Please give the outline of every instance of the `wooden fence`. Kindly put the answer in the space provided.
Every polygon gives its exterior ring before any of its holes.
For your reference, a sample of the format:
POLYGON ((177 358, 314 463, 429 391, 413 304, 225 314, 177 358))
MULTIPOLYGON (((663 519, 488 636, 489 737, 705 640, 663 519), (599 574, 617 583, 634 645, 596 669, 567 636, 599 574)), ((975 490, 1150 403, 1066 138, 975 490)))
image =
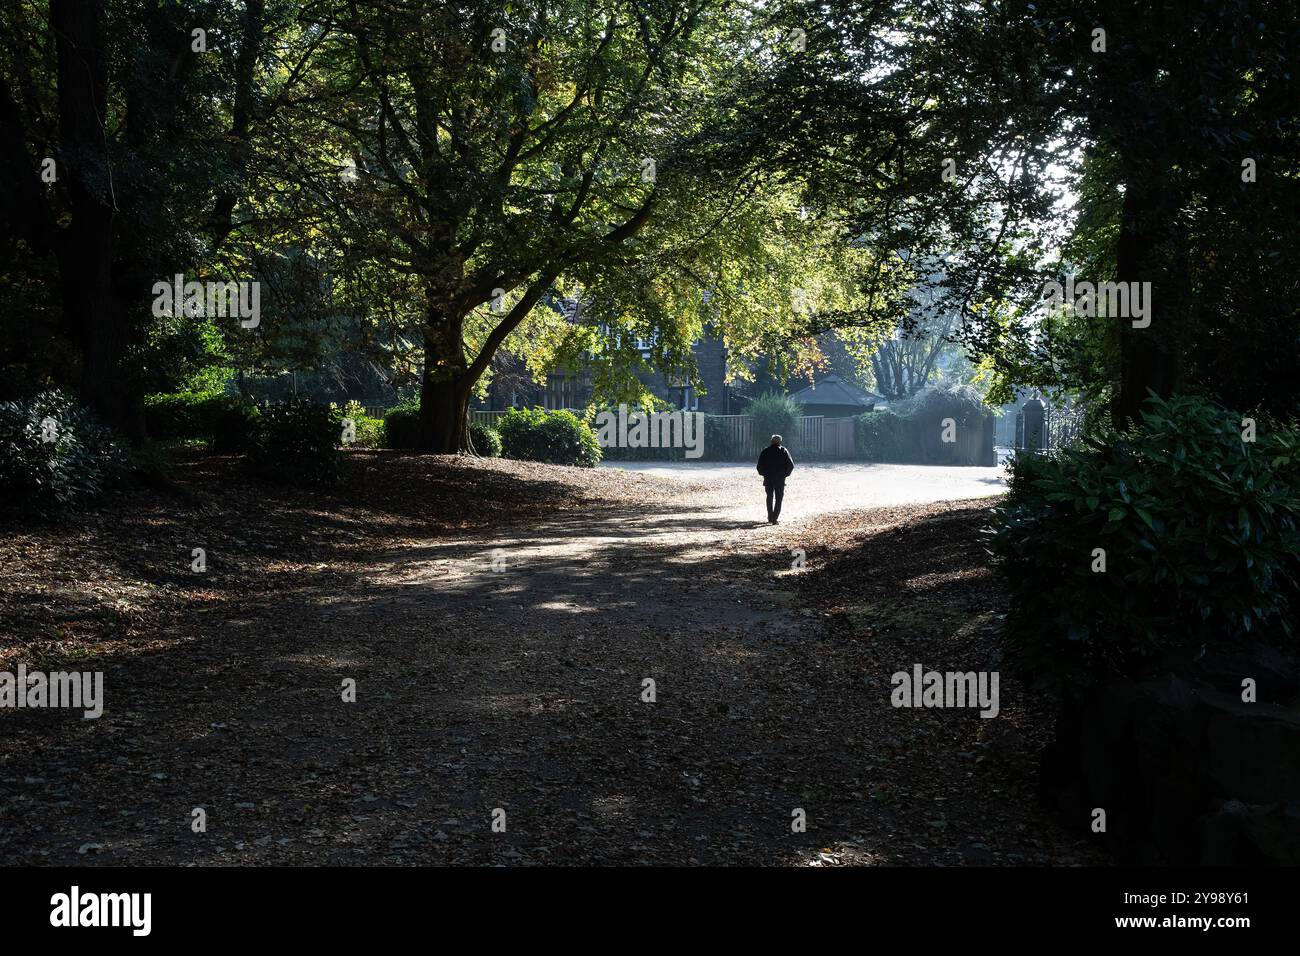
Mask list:
MULTIPOLYGON (((793 435, 783 437, 794 455, 801 457, 847 459, 857 457, 854 434, 853 418, 826 418, 822 416, 804 416, 799 418, 793 435)), ((723 432, 722 446, 732 451, 726 457, 739 460, 747 460, 756 456, 767 443, 770 435, 755 436, 753 419, 746 415, 707 415, 708 419, 723 432)), ((506 411, 470 410, 470 421, 493 427, 506 411)), ((706 439, 704 458, 717 458, 718 454, 709 450, 706 439)), ((570 409, 575 415, 582 416, 582 410, 570 409)))
POLYGON ((798 418, 795 436, 782 436, 791 447, 792 452, 807 457, 820 457, 822 450, 824 416, 806 416, 798 418))
MULTIPOLYGON (((799 418, 793 434, 783 437, 794 456, 814 458, 856 458, 853 418, 827 418, 823 416, 804 416, 799 418)), ((744 460, 756 456, 768 442, 770 435, 755 435, 753 419, 745 415, 708 415, 713 428, 722 431, 722 446, 731 450, 730 458, 744 460)), ((706 441, 705 458, 717 457, 716 452, 711 452, 706 441)))
POLYGON ((823 420, 821 453, 824 458, 841 459, 857 457, 854 424, 854 418, 828 418, 823 420))
MULTIPOLYGON (((796 459, 856 459, 861 457, 857 452, 854 418, 827 418, 822 416, 799 417, 793 435, 783 436, 796 459)), ((704 453, 704 460, 722 460, 745 461, 755 458, 768 441, 769 435, 755 435, 753 418, 746 415, 708 415, 704 453), (726 449, 725 454, 710 445, 714 442, 726 449)), ((469 422, 495 427, 507 410, 470 410, 469 422)), ((366 413, 381 418, 385 409, 366 406, 366 413)), ((584 414, 582 409, 568 409, 580 418, 584 414)))
MULTIPOLYGON (((723 446, 734 451, 726 457, 737 458, 745 458, 757 455, 759 448, 755 441, 752 418, 744 415, 710 415, 707 419, 718 424, 714 427, 723 433, 723 446)), ((706 435, 704 453, 705 457, 716 457, 716 453, 711 453, 708 444, 709 429, 706 424, 706 435)))
POLYGON ((476 423, 491 427, 495 427, 498 419, 506 414, 507 410, 493 411, 471 410, 469 414, 471 424, 476 423))

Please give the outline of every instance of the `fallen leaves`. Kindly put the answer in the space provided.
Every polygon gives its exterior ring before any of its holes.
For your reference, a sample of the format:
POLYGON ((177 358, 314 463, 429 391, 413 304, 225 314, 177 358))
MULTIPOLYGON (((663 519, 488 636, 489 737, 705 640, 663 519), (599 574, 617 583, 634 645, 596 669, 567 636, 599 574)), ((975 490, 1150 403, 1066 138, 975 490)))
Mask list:
POLYGON ((777 529, 725 517, 744 486, 688 487, 621 471, 572 469, 529 463, 357 451, 346 455, 342 487, 311 492, 249 482, 230 460, 197 458, 180 464, 177 479, 200 495, 198 506, 143 490, 120 495, 75 524, 23 526, 0 543, 0 661, 67 661, 107 672, 105 717, 85 722, 57 713, 0 713, 0 863, 663 863, 855 865, 892 863, 1075 862, 1087 856, 1034 807, 1024 759, 1043 735, 1045 716, 1023 699, 1004 702, 1007 733, 994 738, 975 715, 892 710, 887 675, 901 661, 978 666, 995 650, 998 592, 973 533, 988 502, 840 514, 777 529), (507 571, 492 572, 484 556, 495 547, 508 551, 507 571), (357 703, 343 704, 337 690, 343 677, 357 680, 357 703), (490 832, 491 808, 508 809, 508 834, 490 832), (190 809, 206 808, 209 832, 190 832, 190 809), (790 833, 792 808, 807 809, 808 833, 790 833), (807 550, 807 568, 789 575, 791 546, 807 550), (190 571, 190 548, 206 548, 208 571, 190 571), (656 679, 656 703, 640 700, 642 678, 656 679))

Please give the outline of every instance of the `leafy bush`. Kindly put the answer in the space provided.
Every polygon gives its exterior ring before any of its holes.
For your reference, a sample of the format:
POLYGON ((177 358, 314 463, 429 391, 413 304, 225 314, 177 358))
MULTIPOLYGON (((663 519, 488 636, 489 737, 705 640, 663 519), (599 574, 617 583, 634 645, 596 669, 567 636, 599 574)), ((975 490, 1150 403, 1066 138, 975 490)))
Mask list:
POLYGON ((986 422, 991 423, 992 415, 975 389, 962 385, 930 386, 906 400, 885 409, 866 412, 855 419, 855 440, 858 452, 871 461, 922 463, 991 464, 991 448, 984 443, 986 422), (957 442, 943 442, 944 419, 952 418, 957 428, 957 442))
POLYGON ((890 410, 905 422, 906 437, 902 445, 902 452, 908 456, 896 460, 926 463, 965 464, 993 464, 991 442, 984 444, 984 430, 986 420, 991 428, 993 413, 985 405, 978 391, 967 385, 941 385, 924 389, 908 399, 893 406, 890 410), (943 442, 945 419, 952 419, 956 427, 955 442, 943 442))
MULTIPOLYGON (((656 441, 661 440, 660 426, 653 423, 655 419, 641 417, 680 411, 665 405, 648 411, 644 406, 636 405, 626 408, 627 438, 629 443, 601 445, 601 461, 686 461, 685 432, 676 425, 672 426, 673 443, 663 446, 631 445, 632 435, 639 427, 646 429, 644 437, 647 442, 653 434, 656 441)), ((586 421, 591 424, 599 445, 603 421, 599 416, 607 412, 613 416, 610 430, 616 432, 620 411, 617 406, 599 411, 593 406, 588 409, 586 421)), ((685 411, 685 415, 697 414, 685 411)), ((692 428, 699 427, 693 423, 692 428)))
POLYGON ((687 461, 683 447, 632 447, 615 445, 607 447, 601 446, 601 460, 614 461, 687 461))
POLYGON ((479 422, 471 422, 469 426, 469 436, 473 447, 477 454, 483 457, 502 457, 502 440, 498 431, 494 428, 479 422))
POLYGON ((888 409, 863 413, 854 419, 855 442, 858 453, 870 461, 879 462, 904 462, 916 460, 919 454, 915 447, 913 427, 908 419, 888 409))
POLYGON ((384 440, 387 447, 398 449, 412 449, 418 447, 420 408, 418 400, 391 407, 385 413, 383 421, 384 427, 384 440))
POLYGON ((94 415, 61 391, 45 391, 28 400, 0 403, 0 495, 6 505, 28 506, 44 513, 54 513, 88 503, 132 471, 133 456, 94 415))
POLYGON ((978 391, 971 386, 958 384, 928 386, 906 400, 894 404, 890 409, 897 415, 911 419, 937 422, 943 418, 952 417, 959 426, 973 426, 992 414, 985 404, 978 391))
POLYGON ((146 428, 150 437, 159 440, 196 438, 204 436, 205 431, 200 422, 201 403, 210 396, 184 393, 151 394, 144 398, 144 409, 146 428))
POLYGON ((751 401, 745 412, 753 420, 754 438, 760 447, 766 446, 771 435, 780 434, 788 446, 797 436, 798 419, 803 415, 803 408, 788 396, 774 392, 770 392, 751 401))
POLYGON ((221 453, 243 452, 249 449, 259 413, 256 406, 237 397, 218 393, 190 393, 181 392, 150 395, 144 401, 146 429, 153 439, 204 439, 210 441, 214 451, 221 453))
POLYGON ((339 458, 336 446, 340 436, 339 423, 331 407, 296 401, 266 407, 258 419, 249 456, 249 464, 253 472, 263 477, 290 484, 316 485, 333 483, 338 477, 339 458))
POLYGON ((345 421, 350 420, 353 427, 354 437, 352 441, 346 443, 347 447, 368 448, 377 448, 384 447, 385 435, 385 424, 383 420, 367 415, 362 405, 357 400, 350 400, 341 408, 332 403, 330 407, 341 444, 345 421))
POLYGON ((583 467, 593 467, 601 460, 602 452, 594 433, 588 425, 568 411, 562 410, 549 412, 539 407, 527 410, 512 410, 500 418, 498 426, 504 456, 509 458, 583 467))
POLYGON ((1281 639, 1291 636, 1290 617, 1300 606, 1300 435, 1294 426, 1261 425, 1256 443, 1242 441, 1242 416, 1200 398, 1181 397, 1151 401, 1140 428, 1127 434, 1111 433, 1051 456, 1022 456, 1012 465, 1010 495, 996 513, 993 548, 1001 559, 1011 596, 1006 628, 1011 665, 1058 688, 1110 675, 1140 676, 1169 655, 1188 659, 1206 648, 1246 639, 1281 639))
POLYGON ((244 453, 251 449, 261 413, 256 404, 231 396, 223 396, 221 400, 211 403, 209 425, 212 451, 219 454, 244 453))

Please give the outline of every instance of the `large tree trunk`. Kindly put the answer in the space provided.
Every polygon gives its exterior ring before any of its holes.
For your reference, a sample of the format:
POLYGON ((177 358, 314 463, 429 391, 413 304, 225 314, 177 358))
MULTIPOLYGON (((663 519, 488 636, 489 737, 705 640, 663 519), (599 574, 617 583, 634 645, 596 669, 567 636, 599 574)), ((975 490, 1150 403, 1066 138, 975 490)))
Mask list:
POLYGON ((446 380, 440 381, 434 379, 426 372, 422 382, 420 444, 422 449, 441 454, 454 454, 466 450, 468 445, 468 404, 472 383, 465 379, 446 380))
POLYGON ((439 305, 439 297, 430 293, 430 319, 424 335, 424 370, 421 389, 420 446, 423 450, 443 454, 455 454, 468 449, 468 403, 474 380, 465 361, 463 338, 463 317, 456 315, 435 316, 439 305))
POLYGON ((66 321, 82 350, 81 398, 115 428, 127 424, 128 413, 119 366, 124 349, 120 312, 113 297, 114 217, 111 162, 106 149, 106 133, 102 125, 106 110, 107 77, 103 4, 92 0, 53 0, 51 12, 57 48, 60 151, 58 174, 66 185, 70 215, 59 257, 61 292, 66 321))
POLYGON ((1131 318, 1118 317, 1120 338, 1120 378, 1112 411, 1113 422, 1117 428, 1127 428, 1139 420, 1149 390, 1163 397, 1171 393, 1177 384, 1177 329, 1170 326, 1175 313, 1166 306, 1172 290, 1162 287, 1162 271, 1156 261, 1159 245, 1166 228, 1163 217, 1169 213, 1163 206, 1159 189, 1143 181, 1142 174, 1128 176, 1121 217, 1121 230, 1117 245, 1116 281, 1121 284, 1151 281, 1150 325, 1136 329, 1131 318))

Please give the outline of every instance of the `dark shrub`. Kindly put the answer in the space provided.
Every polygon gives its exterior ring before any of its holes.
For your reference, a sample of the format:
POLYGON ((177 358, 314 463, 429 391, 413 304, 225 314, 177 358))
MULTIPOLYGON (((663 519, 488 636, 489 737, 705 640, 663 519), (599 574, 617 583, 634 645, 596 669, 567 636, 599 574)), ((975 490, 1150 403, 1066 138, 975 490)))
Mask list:
POLYGON ((200 421, 201 402, 209 396, 189 393, 166 393, 145 396, 144 407, 146 428, 150 438, 157 440, 186 439, 205 437, 205 430, 200 421))
POLYGON ((770 392, 750 402, 744 413, 753 419, 753 433, 755 441, 760 448, 767 446, 772 435, 779 434, 787 446, 797 445, 797 432, 799 419, 803 414, 803 408, 787 396, 776 392, 770 392))
POLYGON ((601 459, 601 450, 595 435, 589 426, 568 411, 547 411, 539 407, 527 410, 512 410, 500 418, 498 426, 502 444, 502 453, 507 458, 586 467, 594 467, 601 459))
POLYGON ((916 449, 909 420, 887 409, 868 411, 856 417, 854 421, 856 449, 860 454, 871 462, 904 462, 917 460, 919 453, 916 449))
POLYGON ((302 402, 287 402, 282 404, 266 406, 258 419, 249 456, 249 464, 253 472, 262 477, 289 484, 312 485, 331 484, 338 478, 339 458, 336 446, 340 438, 339 425, 330 407, 302 402))
POLYGON ((146 428, 150 437, 159 440, 182 439, 202 439, 211 442, 213 450, 219 453, 231 453, 247 451, 250 445, 258 414, 256 406, 238 397, 221 393, 167 393, 147 396, 144 401, 146 428))
POLYGON ((993 413, 985 406, 979 393, 968 385, 950 385, 926 388, 910 398, 893 406, 890 410, 906 422, 906 433, 902 451, 909 456, 897 460, 939 464, 994 464, 994 460, 982 460, 993 453, 991 441, 993 413), (943 441, 946 419, 953 419, 955 442, 943 441), (984 449, 986 422, 990 441, 984 449))
POLYGON ((937 386, 925 389, 910 398, 883 409, 866 412, 855 419, 855 441, 858 452, 871 461, 918 463, 981 465, 994 465, 991 441, 993 416, 976 391, 968 386, 937 386), (945 419, 953 419, 955 442, 944 442, 945 419))
POLYGON ((1006 630, 1011 663, 1025 674, 1059 688, 1110 675, 1141 677, 1169 658, 1187 660, 1209 649, 1253 639, 1283 640, 1291 635, 1290 617, 1300 606, 1296 580, 1300 579, 1300 436, 1294 426, 1260 425, 1257 442, 1242 441, 1242 416, 1199 398, 1179 397, 1165 401, 1152 399, 1140 428, 1130 433, 1104 435, 1049 457, 1020 458, 1012 466, 1010 496, 995 512, 993 548, 1001 560, 1010 593, 1006 630), (1104 549, 1105 571, 1100 568, 1095 549, 1104 549))
POLYGON ((93 414, 62 392, 47 391, 27 400, 0 404, 0 494, 4 505, 29 506, 49 515, 85 504, 132 471, 133 456, 93 414))
POLYGON ((482 457, 502 457, 502 440, 500 434, 495 428, 479 422, 472 422, 469 426, 469 437, 475 452, 482 457))
POLYGON ((418 447, 420 408, 418 400, 391 407, 384 414, 384 439, 387 447, 398 449, 412 449, 418 447))
MULTIPOLYGON (((678 411, 667 407, 648 412, 642 406, 634 406, 625 410, 628 444, 620 444, 617 437, 620 409, 616 407, 595 412, 589 420, 601 449, 601 460, 612 461, 686 461, 686 450, 682 444, 685 439, 684 430, 676 424, 670 427, 672 438, 668 446, 648 445, 653 434, 656 441, 668 439, 668 433, 660 430, 665 427, 655 423, 654 415, 678 411), (638 429, 645 429, 643 437, 647 444, 635 446, 629 443, 636 434, 639 441, 642 434, 638 429), (601 445, 601 431, 607 432, 605 437, 609 444, 601 445), (607 412, 610 416, 607 427, 602 418, 607 412)), ((684 415, 696 414, 685 411, 684 415)))
POLYGON ((251 449, 261 412, 256 405, 234 396, 224 396, 211 403, 209 409, 209 425, 212 451, 219 454, 244 453, 251 449))

